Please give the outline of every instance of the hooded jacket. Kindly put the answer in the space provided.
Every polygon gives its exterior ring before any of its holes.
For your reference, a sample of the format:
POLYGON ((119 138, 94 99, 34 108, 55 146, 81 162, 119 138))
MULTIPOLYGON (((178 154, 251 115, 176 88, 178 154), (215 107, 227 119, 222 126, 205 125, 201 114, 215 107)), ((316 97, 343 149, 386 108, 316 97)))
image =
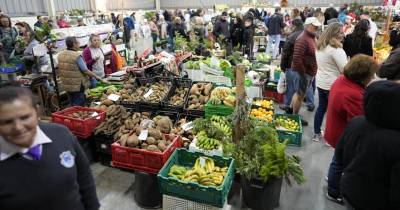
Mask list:
POLYGON ((400 48, 396 48, 398 49, 393 50, 389 56, 387 60, 382 63, 378 72, 378 76, 382 78, 386 78, 389 80, 400 80, 400 48))
POLYGON ((364 100, 364 104, 365 116, 356 117, 347 126, 336 149, 335 154, 338 164, 343 165, 344 171, 341 180, 341 190, 344 197, 355 209, 368 210, 400 210, 400 120, 400 110, 397 105, 400 104, 400 85, 390 81, 380 81, 372 84, 366 89, 364 100))

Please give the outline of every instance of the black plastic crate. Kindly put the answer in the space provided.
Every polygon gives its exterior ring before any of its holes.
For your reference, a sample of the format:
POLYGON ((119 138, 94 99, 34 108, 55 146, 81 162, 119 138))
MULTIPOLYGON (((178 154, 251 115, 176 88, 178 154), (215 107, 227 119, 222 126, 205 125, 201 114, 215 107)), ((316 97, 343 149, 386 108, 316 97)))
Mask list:
POLYGON ((192 80, 188 79, 185 79, 177 78, 173 80, 173 86, 170 91, 168 95, 162 103, 162 110, 181 112, 182 112, 187 101, 188 96, 190 92, 190 90, 192 86, 192 80), (182 88, 188 88, 188 90, 185 94, 184 98, 183 99, 183 104, 180 106, 175 106, 171 104, 170 105, 170 100, 175 94, 176 89, 180 88, 184 87, 182 88))
POLYGON ((111 145, 114 141, 114 135, 111 136, 99 134, 100 135, 95 135, 93 138, 95 146, 95 151, 98 153, 104 154, 108 154, 110 155, 112 154, 111 149, 111 145))
POLYGON ((139 110, 137 111, 143 111, 141 110, 148 111, 152 111, 150 110, 143 110, 146 109, 151 109, 155 111, 158 110, 160 110, 162 102, 164 101, 171 91, 173 85, 173 81, 171 78, 157 77, 154 77, 150 78, 136 78, 136 82, 138 86, 138 87, 142 86, 146 84, 151 84, 162 81, 167 83, 169 85, 169 89, 167 93, 164 98, 159 101, 160 102, 155 103, 142 100, 138 102, 139 106, 139 110))

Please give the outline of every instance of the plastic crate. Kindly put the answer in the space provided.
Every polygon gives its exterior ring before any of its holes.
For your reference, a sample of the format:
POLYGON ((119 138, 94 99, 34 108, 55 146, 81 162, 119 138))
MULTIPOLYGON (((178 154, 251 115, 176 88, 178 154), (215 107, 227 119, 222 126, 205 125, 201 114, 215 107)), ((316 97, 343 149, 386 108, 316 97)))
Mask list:
POLYGON ((235 108, 236 107, 231 107, 223 104, 219 105, 212 105, 209 101, 205 106, 205 117, 208 118, 209 118, 214 115, 223 116, 227 116, 233 113, 235 108))
MULTIPOLYGON (((114 167, 132 170, 148 173, 154 174, 158 173, 175 149, 181 147, 181 137, 177 136, 167 148, 164 152, 155 152, 142 149, 125 147, 116 142, 112 144, 112 166, 114 167)), ((170 138, 167 134, 165 138, 170 138)))
POLYGON ((93 139, 95 147, 95 151, 98 153, 104 154, 108 154, 110 155, 112 154, 111 149, 111 144, 114 143, 114 136, 111 136, 99 134, 98 135, 94 135, 93 139))
POLYGON ((173 86, 171 89, 171 90, 165 99, 166 100, 162 102, 162 109, 164 110, 181 112, 183 111, 185 103, 190 92, 190 88, 192 87, 192 80, 188 79, 174 79, 173 82, 173 86), (177 106, 170 104, 170 100, 172 96, 173 97, 177 89, 182 87, 184 88, 188 88, 188 90, 185 94, 182 105, 178 106, 177 106))
POLYGON ((255 104, 254 105, 254 101, 259 100, 271 100, 273 102, 276 100, 274 98, 264 97, 256 97, 254 98, 253 98, 251 106, 253 107, 251 108, 255 107, 259 107, 263 108, 267 110, 271 110, 274 111, 275 104, 273 103, 273 109, 269 109, 265 107, 259 106, 255 104))
POLYGON ((193 81, 204 81, 205 73, 200 69, 189 69, 188 70, 187 65, 188 64, 184 63, 182 69, 183 67, 183 72, 187 72, 186 73, 189 79, 191 79, 193 81))
POLYGON ((200 71, 201 69, 204 73, 209 74, 220 76, 222 76, 224 73, 224 71, 216 69, 211 68, 207 65, 203 63, 200 63, 200 71))
POLYGON ((268 91, 265 91, 263 95, 264 95, 264 97, 273 99, 276 102, 281 104, 284 103, 284 94, 281 94, 275 91, 271 91, 267 90, 268 91))
POLYGON ((18 64, 15 66, 0 66, 0 73, 4 73, 6 74, 11 73, 15 73, 20 71, 24 69, 24 64, 18 64))
POLYGON ((292 131, 282 130, 276 129, 278 134, 279 140, 281 142, 288 140, 288 145, 300 147, 302 143, 302 139, 303 129, 301 122, 301 118, 299 115, 279 114, 275 114, 274 116, 274 120, 278 117, 282 116, 286 118, 288 118, 294 120, 299 123, 300 130, 298 131, 292 131))
POLYGON ((200 203, 180 198, 167 195, 163 195, 163 210, 184 210, 188 209, 193 210, 226 210, 230 209, 228 205, 226 203, 223 208, 218 208, 213 206, 200 203))
POLYGON ((84 107, 76 106, 75 106, 53 113, 52 114, 52 122, 64 125, 69 128, 70 131, 78 137, 81 138, 87 138, 91 136, 94 130, 100 123, 104 121, 106 113, 102 110, 84 107), (66 115, 74 113, 79 111, 90 111, 95 112, 99 115, 88 118, 88 119, 83 120, 70 117, 66 115))
POLYGON ((160 189, 163 194, 181 198, 222 208, 226 202, 228 194, 234 178, 234 158, 227 158, 219 156, 208 156, 202 153, 196 152, 191 152, 185 149, 177 149, 171 156, 170 158, 158 174, 160 189), (228 167, 228 170, 221 187, 205 186, 192 182, 185 182, 168 176, 171 167, 176 164, 187 167, 193 167, 195 160, 201 156, 206 156, 212 158, 214 161, 216 166, 223 167, 228 167))

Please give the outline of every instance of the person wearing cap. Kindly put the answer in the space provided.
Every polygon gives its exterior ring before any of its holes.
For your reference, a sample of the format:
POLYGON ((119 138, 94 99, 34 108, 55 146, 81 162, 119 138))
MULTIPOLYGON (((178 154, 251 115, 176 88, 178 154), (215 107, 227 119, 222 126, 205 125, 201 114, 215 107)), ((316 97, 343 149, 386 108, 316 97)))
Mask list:
POLYGON ((349 209, 394 210, 400 209, 400 124, 400 110, 397 105, 400 104, 400 84, 390 81, 379 81, 373 83, 367 87, 364 97, 364 116, 355 117, 349 123, 343 133, 335 151, 336 160, 339 165, 345 169, 340 179, 340 185, 343 196, 349 209))
POLYGON ((30 89, 21 87, 7 86, 0 88, 0 184, 0 210, 98 210, 100 206, 96 192, 96 187, 87 158, 74 135, 65 126, 57 124, 38 122, 38 106, 30 89))
MULTIPOLYGON (((290 107, 294 115, 299 113, 302 103, 302 102, 305 97, 307 89, 311 84, 313 79, 316 74, 317 69, 316 52, 316 33, 318 29, 321 25, 321 22, 315 17, 308 17, 305 22, 305 29, 295 42, 293 54, 293 58, 290 70, 286 73, 287 79, 287 88, 294 90, 293 96, 287 96, 292 98, 290 107)), ((309 125, 306 121, 302 120, 302 124, 305 126, 309 125)))
POLYGON ((281 35, 285 26, 284 19, 282 15, 280 12, 281 8, 280 7, 276 7, 275 9, 275 13, 268 19, 266 26, 268 29, 268 42, 266 50, 266 54, 270 54, 272 50, 272 59, 276 59, 279 53, 279 46, 281 38, 281 35))
POLYGON ((228 16, 227 12, 223 11, 219 19, 215 24, 213 29, 213 33, 217 40, 220 40, 222 43, 219 44, 224 44, 226 47, 226 55, 231 55, 232 45, 230 32, 229 27, 228 16))

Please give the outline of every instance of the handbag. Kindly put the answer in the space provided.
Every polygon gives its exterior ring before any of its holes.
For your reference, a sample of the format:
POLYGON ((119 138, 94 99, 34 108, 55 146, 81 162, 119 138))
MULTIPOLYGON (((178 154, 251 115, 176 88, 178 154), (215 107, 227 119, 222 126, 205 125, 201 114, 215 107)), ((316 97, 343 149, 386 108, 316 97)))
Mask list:
POLYGON ((285 93, 287 88, 286 77, 284 72, 281 72, 277 87, 277 92, 281 94, 285 93))

